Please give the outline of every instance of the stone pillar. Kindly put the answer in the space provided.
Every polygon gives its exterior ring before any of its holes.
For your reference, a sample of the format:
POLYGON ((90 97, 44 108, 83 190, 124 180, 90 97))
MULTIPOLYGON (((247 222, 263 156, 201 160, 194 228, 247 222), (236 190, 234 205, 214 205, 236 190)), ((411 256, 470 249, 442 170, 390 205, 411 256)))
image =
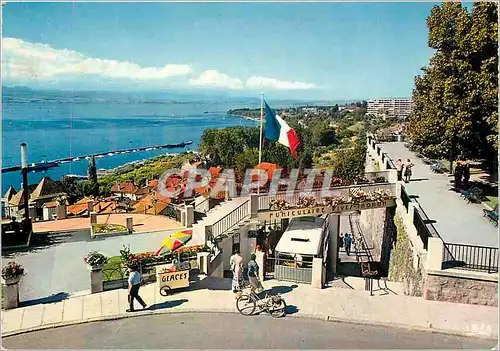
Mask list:
POLYGON ((87 200, 87 208, 89 215, 93 212, 93 207, 94 203, 93 200, 89 200, 88 202, 87 200))
POLYGON ((186 221, 185 226, 188 228, 192 227, 192 226, 194 222, 194 207, 191 205, 189 205, 185 207, 186 215, 186 221))
POLYGON ((66 205, 65 203, 61 205, 57 205, 56 210, 56 215, 58 220, 61 219, 66 219, 67 217, 67 210, 66 205))
POLYGON ((259 279, 262 281, 260 282, 264 282, 265 272, 265 254, 261 251, 257 251, 255 252, 256 256, 256 262, 259 267, 259 279))
POLYGON ((426 260, 426 270, 441 270, 442 268, 443 256, 444 242, 439 238, 428 238, 428 248, 426 260))
POLYGON ((91 270, 90 272, 91 292, 92 294, 97 293, 103 292, 103 274, 102 269, 98 269, 100 270, 91 270))
POLYGON ((17 281, 16 283, 10 284, 5 284, 4 287, 4 308, 6 309, 10 309, 17 308, 19 304, 19 285, 17 281))
POLYGON ((210 254, 209 252, 198 252, 197 255, 197 260, 199 269, 199 273, 202 274, 208 275, 208 266, 209 262, 210 254))
POLYGON ((313 258, 312 271, 312 277, 311 286, 314 288, 322 289, 323 288, 324 280, 324 270, 323 259, 321 258, 313 258))
POLYGON ((340 215, 332 214, 330 216, 329 241, 328 250, 329 264, 328 269, 330 273, 337 274, 338 246, 338 239, 340 227, 340 215))
POLYGON ((182 208, 181 211, 181 226, 185 228, 188 226, 186 226, 187 220, 187 212, 185 208, 182 208))
POLYGON ((258 214, 259 208, 259 195, 257 194, 251 194, 250 196, 250 200, 251 216, 253 217, 258 214))
POLYGON ((97 222, 97 213, 93 212, 90 212, 90 225, 98 223, 97 222))
POLYGON ((132 234, 133 230, 133 217, 130 216, 126 218, 126 223, 127 229, 129 234, 132 234))
POLYGON ((397 183, 397 170, 395 169, 389 169, 388 172, 388 181, 391 183, 397 183))

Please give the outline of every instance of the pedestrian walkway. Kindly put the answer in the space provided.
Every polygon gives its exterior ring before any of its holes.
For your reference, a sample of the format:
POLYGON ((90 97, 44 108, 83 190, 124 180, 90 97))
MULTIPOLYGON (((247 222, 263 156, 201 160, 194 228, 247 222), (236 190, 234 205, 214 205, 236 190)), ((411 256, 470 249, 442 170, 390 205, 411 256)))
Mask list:
MULTIPOLYGON (((392 291, 377 291, 373 297, 366 291, 356 289, 360 284, 351 281, 351 288, 338 288, 316 289, 308 285, 271 281, 264 282, 265 289, 281 293, 287 304, 287 317, 306 317, 326 320, 409 328, 420 330, 429 330, 469 336, 478 336, 496 339, 498 334, 498 313, 496 307, 478 306, 432 301, 398 294, 397 284, 392 283, 392 291)), ((189 290, 164 297, 160 295, 156 284, 147 285, 141 289, 140 294, 150 307, 149 310, 126 314, 127 302, 127 290, 123 289, 94 294, 75 296, 59 302, 24 307, 2 312, 2 331, 4 337, 22 332, 60 326, 101 320, 123 318, 148 314, 195 312, 236 312, 234 296, 230 290, 231 280, 211 277, 202 278, 192 283, 189 290)))
POLYGON ((435 221, 434 226, 444 242, 450 243, 498 247, 498 231, 483 215, 484 206, 480 204, 468 203, 457 193, 451 190, 450 180, 453 179, 446 174, 439 174, 431 171, 429 165, 424 164, 415 154, 407 149, 404 143, 399 142, 381 143, 381 150, 387 153, 394 162, 399 158, 403 160, 410 158, 414 166, 412 170, 412 180, 404 185, 409 195, 417 195, 417 201, 430 219, 435 221))

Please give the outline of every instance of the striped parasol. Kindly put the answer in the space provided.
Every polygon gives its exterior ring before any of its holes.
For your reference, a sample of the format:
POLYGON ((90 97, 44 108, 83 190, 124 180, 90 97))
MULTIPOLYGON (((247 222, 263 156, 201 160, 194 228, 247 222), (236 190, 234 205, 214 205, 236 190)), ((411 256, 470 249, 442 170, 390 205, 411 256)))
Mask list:
POLYGON ((184 230, 175 233, 168 237, 161 243, 161 247, 154 253, 157 256, 163 255, 172 252, 181 247, 185 245, 192 237, 192 230, 184 230))

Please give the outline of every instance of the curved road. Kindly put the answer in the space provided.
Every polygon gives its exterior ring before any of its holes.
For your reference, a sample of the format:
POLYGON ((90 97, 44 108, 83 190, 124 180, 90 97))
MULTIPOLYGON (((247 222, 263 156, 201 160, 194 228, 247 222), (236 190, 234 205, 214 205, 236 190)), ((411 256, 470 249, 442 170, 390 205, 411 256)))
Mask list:
POLYGON ((306 348, 317 349, 336 348, 351 349, 404 348, 419 349, 423 348, 434 349, 491 349, 497 342, 482 339, 466 338, 392 328, 355 325, 292 317, 276 319, 266 315, 247 317, 236 314, 184 313, 141 316, 118 320, 89 323, 34 332, 3 338, 3 346, 8 349, 33 349, 37 348, 48 349, 62 348, 69 349, 101 349, 105 348, 142 349, 164 349, 168 348, 215 349, 221 348, 236 349, 291 349, 306 348))

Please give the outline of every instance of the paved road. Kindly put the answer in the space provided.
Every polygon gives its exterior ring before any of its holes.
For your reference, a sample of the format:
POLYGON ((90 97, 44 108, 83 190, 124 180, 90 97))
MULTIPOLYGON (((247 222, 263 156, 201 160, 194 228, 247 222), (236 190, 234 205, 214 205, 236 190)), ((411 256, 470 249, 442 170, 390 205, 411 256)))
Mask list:
POLYGON ((469 338, 462 338, 438 334, 410 331, 401 329, 344 324, 308 319, 287 317, 276 320, 266 315, 247 317, 236 314, 175 314, 138 317, 112 321, 91 323, 52 329, 3 338, 3 347, 10 349, 32 349, 36 348, 51 349, 59 348, 76 349, 126 348, 131 349, 179 349, 183 348, 200 349, 251 349, 303 349, 307 348, 324 349, 328 348, 359 349, 396 348, 471 349, 475 348, 490 349, 495 345, 495 341, 469 338))
POLYGON ((92 251, 100 251, 109 256, 117 256, 124 245, 130 245, 132 252, 155 251, 163 239, 168 235, 169 231, 111 237, 104 239, 90 239, 88 231, 84 231, 49 237, 37 246, 25 252, 20 252, 13 254, 2 254, 2 263, 12 260, 23 264, 27 274, 20 284, 20 301, 25 301, 48 297, 52 295, 78 292, 90 289, 90 280, 89 271, 83 261, 85 255, 92 251))
POLYGON ((445 242, 485 246, 498 247, 498 233, 496 228, 484 218, 481 204, 467 204, 459 194, 451 190, 450 179, 447 174, 436 174, 431 171, 429 166, 424 164, 416 155, 405 147, 403 143, 393 142, 395 143, 383 143, 381 147, 383 151, 388 153, 393 160, 410 158, 414 164, 413 173, 413 181, 404 185, 411 195, 418 195, 418 201, 429 218, 436 221, 434 225, 439 234, 445 242))

